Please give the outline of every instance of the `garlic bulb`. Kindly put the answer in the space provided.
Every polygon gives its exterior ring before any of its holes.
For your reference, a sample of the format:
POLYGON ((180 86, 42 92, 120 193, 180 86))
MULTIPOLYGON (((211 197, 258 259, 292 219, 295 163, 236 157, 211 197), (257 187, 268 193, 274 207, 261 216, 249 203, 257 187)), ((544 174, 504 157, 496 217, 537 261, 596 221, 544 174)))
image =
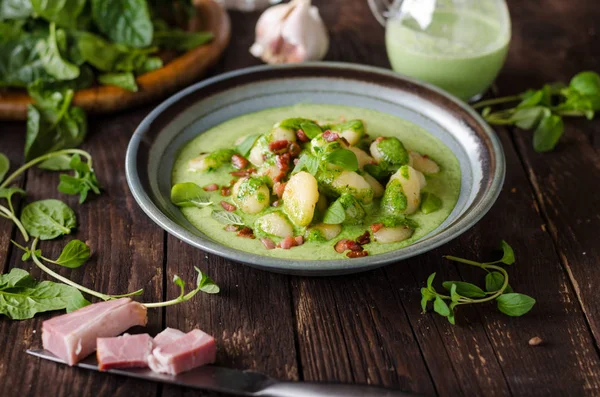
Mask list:
POLYGON ((256 39, 250 50, 251 54, 269 64, 293 63, 314 60, 320 60, 324 58, 327 52, 329 44, 328 33, 316 7, 312 6, 310 0, 293 0, 289 3, 272 6, 263 13, 256 24, 256 39))

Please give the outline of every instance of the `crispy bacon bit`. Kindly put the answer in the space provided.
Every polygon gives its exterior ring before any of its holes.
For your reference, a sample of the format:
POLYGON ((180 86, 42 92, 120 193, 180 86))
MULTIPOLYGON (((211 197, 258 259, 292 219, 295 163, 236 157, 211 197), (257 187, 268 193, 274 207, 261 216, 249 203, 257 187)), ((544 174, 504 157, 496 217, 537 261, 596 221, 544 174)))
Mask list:
POLYGON ((232 164, 235 168, 240 169, 246 168, 247 167, 249 163, 247 159, 242 156, 238 154, 234 154, 231 159, 232 164))
POLYGON ((347 239, 341 239, 343 240, 339 240, 335 245, 334 248, 338 253, 342 253, 350 248, 348 248, 348 243, 352 241, 347 239))
POLYGON ((267 238, 261 238, 260 240, 267 250, 270 250, 276 248, 276 246, 274 242, 271 239, 267 238))
POLYGON ((380 230, 384 225, 381 223, 375 223, 370 226, 371 231, 374 233, 380 230))
POLYGON ((241 237, 254 239, 255 237, 251 228, 244 226, 237 234, 237 236, 241 237))
POLYGON ((378 143, 386 139, 386 137, 381 136, 377 138, 376 137, 375 142, 379 142, 378 143))
POLYGON ((360 244, 355 241, 349 241, 347 244, 348 249, 349 249, 352 251, 363 251, 364 249, 360 244))
POLYGON ((287 140, 276 140, 278 141, 271 142, 269 145, 269 149, 271 152, 278 153, 284 153, 288 151, 290 142, 287 140))
POLYGON ((226 211, 231 212, 235 211, 237 209, 236 206, 225 201, 221 201, 220 203, 221 205, 226 211))
POLYGON ((370 235, 368 231, 364 231, 366 232, 360 236, 356 239, 356 242, 361 245, 369 244, 370 242, 370 235))
POLYGON ((298 246, 299 246, 303 244, 304 242, 304 237, 302 236, 296 236, 294 239, 297 247, 298 246))
POLYGON ((243 177, 247 176, 257 171, 256 170, 255 168, 248 168, 248 169, 230 172, 230 173, 232 176, 243 177))
POLYGON ((279 174, 272 178, 274 182, 281 182, 281 180, 287 175, 283 172, 280 172, 279 174))
POLYGON ((297 157, 300 153, 302 149, 301 148, 298 144, 294 143, 291 143, 289 146, 289 155, 292 157, 297 157))
POLYGON ((364 250, 362 251, 351 251, 346 254, 347 257, 350 258, 355 258, 368 256, 368 251, 364 251, 364 250))
POLYGON ((310 140, 303 130, 301 129, 299 129, 296 133, 298 140, 300 140, 302 142, 307 142, 310 140))
POLYGON ((273 207, 277 207, 282 203, 278 200, 274 201, 271 205, 273 207))
POLYGON ((273 192, 279 197, 277 198, 282 198, 282 196, 286 186, 286 183, 284 183, 276 182, 273 186, 273 192))
POLYGON ((323 132, 323 138, 328 142, 332 142, 338 139, 339 139, 339 135, 336 133, 331 131, 331 130, 327 130, 323 132))
POLYGON ((229 187, 233 187, 233 185, 239 180, 237 179, 232 179, 230 182, 229 187))
POLYGON ((224 186, 221 189, 221 195, 224 196, 229 196, 231 193, 231 188, 224 186))
POLYGON ((240 230, 240 226, 236 225, 235 225, 229 224, 231 225, 226 225, 224 228, 225 231, 232 232, 236 232, 240 230))
POLYGON ((283 249, 289 249, 295 246, 296 244, 296 242, 294 238, 290 236, 288 236, 282 240, 278 246, 283 249))
POLYGON ((219 186, 218 185, 213 183, 213 184, 208 185, 204 187, 203 186, 203 190, 208 191, 214 191, 218 190, 219 186))
POLYGON ((281 170, 282 173, 287 173, 290 169, 290 154, 288 153, 284 153, 286 154, 277 155, 275 158, 276 163, 277 167, 281 170))

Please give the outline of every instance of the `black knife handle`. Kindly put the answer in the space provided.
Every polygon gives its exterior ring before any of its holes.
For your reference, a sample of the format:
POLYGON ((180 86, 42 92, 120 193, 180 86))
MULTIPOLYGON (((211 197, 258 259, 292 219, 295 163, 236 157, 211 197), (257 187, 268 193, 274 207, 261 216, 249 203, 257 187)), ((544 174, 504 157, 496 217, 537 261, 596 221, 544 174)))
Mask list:
POLYGON ((283 382, 279 382, 268 386, 260 391, 253 394, 253 396, 262 397, 314 397, 318 396, 329 397, 415 397, 418 395, 397 390, 365 385, 340 384, 328 383, 283 382))

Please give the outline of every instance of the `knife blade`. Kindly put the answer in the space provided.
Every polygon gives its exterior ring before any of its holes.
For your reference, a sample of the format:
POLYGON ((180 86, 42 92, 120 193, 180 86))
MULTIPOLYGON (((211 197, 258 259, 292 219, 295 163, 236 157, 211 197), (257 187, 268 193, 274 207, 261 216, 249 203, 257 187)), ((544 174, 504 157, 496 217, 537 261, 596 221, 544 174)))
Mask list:
MULTIPOLYGON (((276 380, 258 372, 237 370, 218 366, 206 365, 178 375, 170 375, 157 373, 147 368, 136 368, 110 369, 102 372, 123 376, 203 390, 227 393, 240 396, 265 397, 313 397, 317 396, 336 397, 360 397, 364 396, 383 397, 414 397, 418 395, 397 390, 365 385, 356 385, 329 383, 288 382, 276 380)), ((66 364, 65 362, 47 350, 41 349, 28 349, 27 353, 33 356, 59 363, 66 364)), ((95 355, 91 355, 74 366, 90 370, 99 371, 95 355)))

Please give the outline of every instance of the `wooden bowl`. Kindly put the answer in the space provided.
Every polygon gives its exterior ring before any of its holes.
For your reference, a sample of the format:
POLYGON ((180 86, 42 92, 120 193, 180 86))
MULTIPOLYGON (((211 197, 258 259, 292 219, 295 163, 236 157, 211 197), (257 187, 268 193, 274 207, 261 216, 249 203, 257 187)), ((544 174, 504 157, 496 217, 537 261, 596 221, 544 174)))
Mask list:
MULTIPOLYGON (((89 114, 96 114, 109 113, 144 104, 157 99, 162 98, 182 87, 191 84, 204 74, 206 70, 217 62, 229 42, 231 30, 229 17, 221 5, 212 0, 196 0, 197 16, 190 21, 189 30, 197 31, 202 30, 211 31, 214 35, 214 39, 209 43, 189 51, 171 60, 161 68, 139 76, 136 79, 139 88, 138 92, 131 92, 115 86, 95 86, 77 91, 74 97, 74 105, 81 107, 89 114)), ((27 105, 33 102, 25 90, 12 89, 5 92, 0 92, 0 119, 9 120, 25 120, 27 116, 27 105)))

